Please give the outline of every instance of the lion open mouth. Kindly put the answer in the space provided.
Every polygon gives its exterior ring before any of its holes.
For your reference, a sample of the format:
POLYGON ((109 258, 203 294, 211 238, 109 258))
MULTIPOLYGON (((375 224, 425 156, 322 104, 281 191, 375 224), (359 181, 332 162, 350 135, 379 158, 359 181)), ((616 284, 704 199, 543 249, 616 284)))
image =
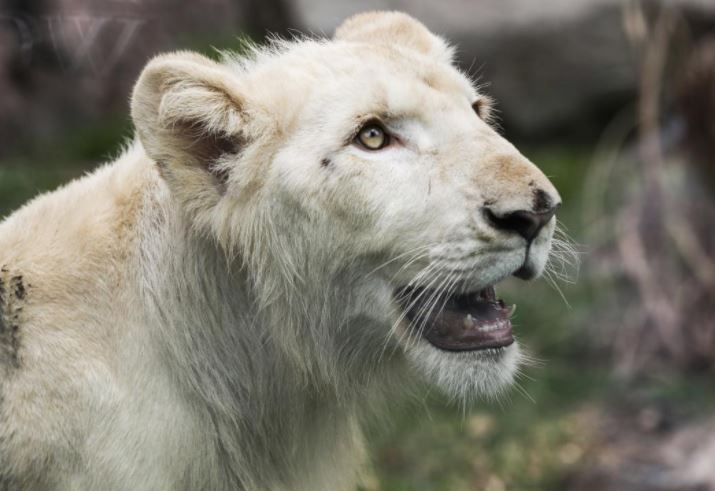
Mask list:
POLYGON ((410 328, 418 331, 429 342, 437 348, 450 351, 472 351, 507 347, 514 342, 510 318, 514 310, 514 306, 509 307, 502 300, 497 298, 494 286, 489 286, 479 291, 453 295, 446 298, 439 296, 436 292, 419 287, 406 287, 399 289, 396 296, 405 316, 409 320, 410 328))

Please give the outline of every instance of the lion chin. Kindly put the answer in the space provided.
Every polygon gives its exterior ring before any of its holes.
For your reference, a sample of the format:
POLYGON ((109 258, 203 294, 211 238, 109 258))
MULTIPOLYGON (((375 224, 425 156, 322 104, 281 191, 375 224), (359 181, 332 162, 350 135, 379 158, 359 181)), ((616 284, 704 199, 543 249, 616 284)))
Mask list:
POLYGON ((518 343, 515 341, 507 347, 480 351, 445 353, 426 343, 419 343, 407 349, 407 357, 413 369, 423 377, 430 384, 438 388, 450 398, 463 404, 470 404, 482 398, 497 398, 506 391, 512 383, 521 361, 521 355, 518 343))
POLYGON ((398 12, 369 12, 348 19, 330 40, 273 41, 267 48, 248 46, 239 54, 224 54, 221 62, 184 51, 152 58, 137 81, 130 102, 136 137, 117 160, 23 207, 0 224, 0 488, 18 490, 164 490, 327 491, 355 489, 366 458, 362 425, 426 382, 465 404, 506 391, 518 369, 521 357, 511 320, 514 308, 498 297, 494 286, 507 277, 534 279, 545 269, 561 197, 545 175, 491 126, 490 100, 453 64, 454 48, 414 19, 398 12))

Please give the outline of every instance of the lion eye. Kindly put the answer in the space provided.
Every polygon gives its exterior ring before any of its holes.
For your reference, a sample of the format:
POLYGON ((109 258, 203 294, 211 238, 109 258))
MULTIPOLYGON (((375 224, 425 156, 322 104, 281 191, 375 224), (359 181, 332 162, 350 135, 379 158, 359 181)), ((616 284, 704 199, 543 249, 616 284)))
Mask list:
POLYGON ((385 130, 378 124, 374 123, 368 123, 357 134, 356 139, 359 144, 369 150, 378 150, 383 148, 389 144, 389 136, 385 130))

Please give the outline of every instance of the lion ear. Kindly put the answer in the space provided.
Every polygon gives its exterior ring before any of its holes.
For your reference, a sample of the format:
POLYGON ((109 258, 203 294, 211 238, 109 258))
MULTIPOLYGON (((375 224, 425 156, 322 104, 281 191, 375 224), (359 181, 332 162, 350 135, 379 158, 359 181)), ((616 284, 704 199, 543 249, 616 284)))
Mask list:
POLYGON ((225 180, 224 171, 214 165, 223 154, 237 151, 239 137, 243 123, 242 107, 244 103, 238 78, 221 65, 198 54, 186 52, 177 52, 155 58, 146 65, 134 88, 131 103, 131 114, 138 135, 149 157, 156 161, 163 173, 178 174, 192 171, 210 175, 219 180, 225 180))
POLYGON ((354 15, 343 22, 336 30, 334 39, 341 40, 380 44, 396 45, 412 49, 424 55, 433 56, 450 63, 453 58, 453 49, 441 38, 432 33, 421 23, 405 13, 393 11, 373 11, 354 15))

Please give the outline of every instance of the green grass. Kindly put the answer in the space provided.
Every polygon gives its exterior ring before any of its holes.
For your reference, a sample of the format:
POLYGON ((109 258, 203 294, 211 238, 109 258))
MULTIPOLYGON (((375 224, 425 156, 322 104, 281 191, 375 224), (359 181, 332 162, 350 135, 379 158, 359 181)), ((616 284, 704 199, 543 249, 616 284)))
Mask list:
POLYGON ((436 397, 400 416, 390 432, 374 438, 375 481, 379 481, 381 490, 437 490, 484 489, 490 482, 496 490, 500 483, 511 489, 556 489, 558 484, 578 462, 590 437, 581 427, 579 421, 584 404, 598 397, 607 377, 603 370, 592 369, 575 372, 571 365, 552 362, 543 368, 532 372, 532 380, 522 380, 521 384, 528 397, 516 391, 499 403, 483 403, 466 414, 436 397))
POLYGON ((110 118, 105 124, 91 127, 81 128, 69 132, 60 139, 37 145, 28 146, 0 163, 0 217, 6 216, 29 199, 43 192, 52 190, 109 160, 121 150, 121 145, 131 134, 129 120, 122 118, 110 118))

